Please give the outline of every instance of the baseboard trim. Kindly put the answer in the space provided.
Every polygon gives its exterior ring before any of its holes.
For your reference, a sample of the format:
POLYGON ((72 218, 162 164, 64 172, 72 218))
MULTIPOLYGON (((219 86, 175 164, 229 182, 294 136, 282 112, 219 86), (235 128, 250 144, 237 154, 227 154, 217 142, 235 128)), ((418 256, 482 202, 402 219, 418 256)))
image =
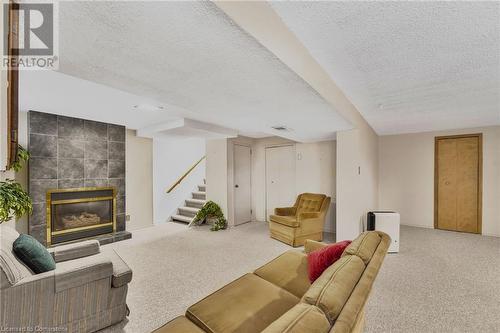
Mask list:
POLYGON ((401 225, 413 227, 417 227, 429 229, 435 229, 433 225, 429 226, 425 225, 412 224, 404 223, 399 224, 401 225))
MULTIPOLYGON (((412 224, 402 223, 400 225, 404 226, 417 227, 428 229, 432 229, 439 230, 441 229, 435 229, 434 226, 428 226, 412 224)), ((500 235, 499 234, 485 233, 484 232, 479 235, 490 237, 500 237, 500 235)))

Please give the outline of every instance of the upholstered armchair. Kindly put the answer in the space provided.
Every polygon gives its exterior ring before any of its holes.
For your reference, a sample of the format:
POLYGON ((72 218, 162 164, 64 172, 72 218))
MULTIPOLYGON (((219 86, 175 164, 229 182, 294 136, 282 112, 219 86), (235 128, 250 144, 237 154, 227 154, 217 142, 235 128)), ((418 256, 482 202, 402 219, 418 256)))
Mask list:
POLYGON ((132 278, 132 272, 125 262, 113 251, 101 251, 98 241, 94 240, 59 246, 49 249, 56 262, 55 270, 35 274, 14 255, 11 247, 19 234, 12 228, 0 224, 0 309, 0 327, 6 330, 65 332, 93 332, 122 321, 128 313, 126 302, 128 284, 132 278))
POLYGON ((304 245, 306 239, 322 241, 323 237, 323 229, 327 212, 329 208, 331 199, 324 194, 302 193, 297 198, 293 207, 275 208, 275 214, 270 216, 269 223, 270 233, 271 237, 290 245, 296 247, 304 245))

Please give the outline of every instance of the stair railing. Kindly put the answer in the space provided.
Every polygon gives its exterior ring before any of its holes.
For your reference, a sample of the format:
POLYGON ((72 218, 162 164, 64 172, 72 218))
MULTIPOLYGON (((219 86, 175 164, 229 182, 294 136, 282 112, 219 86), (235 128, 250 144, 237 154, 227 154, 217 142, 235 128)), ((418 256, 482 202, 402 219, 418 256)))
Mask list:
POLYGON ((166 193, 170 193, 188 176, 206 157, 206 155, 205 155, 193 165, 176 181, 166 192, 166 193))

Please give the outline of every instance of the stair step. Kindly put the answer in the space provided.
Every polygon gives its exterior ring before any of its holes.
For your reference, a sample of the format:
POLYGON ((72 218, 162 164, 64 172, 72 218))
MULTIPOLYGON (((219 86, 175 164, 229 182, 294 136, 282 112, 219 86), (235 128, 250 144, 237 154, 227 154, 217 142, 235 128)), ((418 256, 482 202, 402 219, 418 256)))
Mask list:
POLYGON ((206 200, 196 199, 186 199, 185 202, 186 202, 186 206, 189 207, 199 208, 203 207, 203 206, 206 202, 206 200))
POLYGON ((199 192, 200 191, 206 192, 206 184, 202 184, 198 185, 199 192))
POLYGON ((178 208, 179 212, 179 215, 190 217, 194 217, 200 209, 201 208, 190 207, 184 206, 186 207, 180 207, 178 208))
POLYGON ((189 217, 181 215, 173 215, 172 218, 174 221, 178 221, 186 223, 191 223, 193 219, 192 217, 189 217))
POLYGON ((205 199, 206 197, 206 192, 202 191, 196 191, 192 192, 192 195, 194 199, 205 199))

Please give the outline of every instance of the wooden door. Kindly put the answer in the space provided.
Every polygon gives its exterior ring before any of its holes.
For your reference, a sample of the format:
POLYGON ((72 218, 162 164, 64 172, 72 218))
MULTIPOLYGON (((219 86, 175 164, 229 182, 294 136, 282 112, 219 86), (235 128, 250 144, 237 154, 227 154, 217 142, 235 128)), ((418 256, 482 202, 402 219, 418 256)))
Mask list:
POLYGON ((269 147, 265 149, 266 151, 266 220, 269 220, 269 215, 274 214, 274 209, 277 207, 286 207, 293 206, 297 195, 295 185, 295 147, 291 145, 285 146, 269 147))
POLYGON ((251 147, 234 144, 234 151, 234 211, 235 219, 234 224, 237 225, 251 221, 252 217, 251 204, 251 147))
POLYGON ((435 228, 447 230, 476 233, 481 233, 482 162, 482 134, 477 134, 454 136, 436 137, 435 142, 435 228))

